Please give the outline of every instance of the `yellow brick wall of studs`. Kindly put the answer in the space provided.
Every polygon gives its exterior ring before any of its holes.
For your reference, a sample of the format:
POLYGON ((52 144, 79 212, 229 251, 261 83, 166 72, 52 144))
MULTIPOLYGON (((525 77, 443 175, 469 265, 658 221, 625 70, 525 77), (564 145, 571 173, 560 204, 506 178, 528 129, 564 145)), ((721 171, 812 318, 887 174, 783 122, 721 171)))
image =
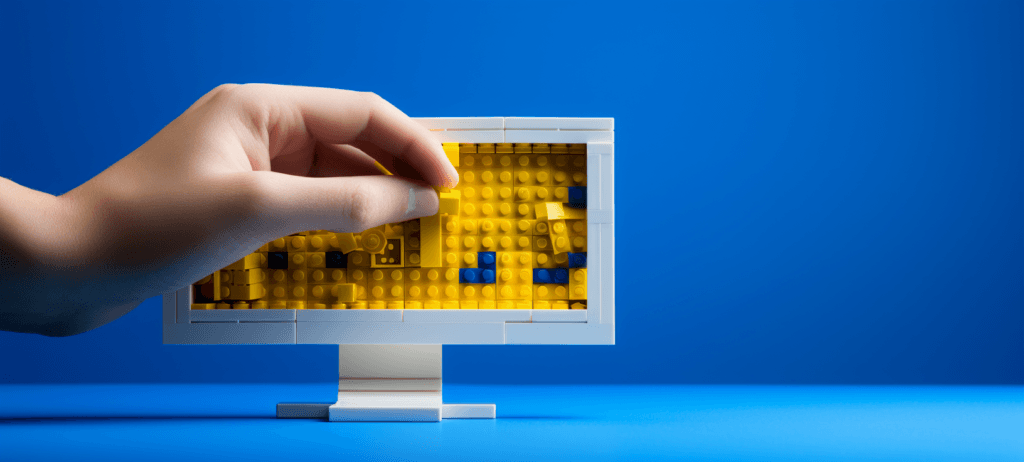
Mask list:
POLYGON ((458 187, 438 190, 442 205, 436 216, 380 226, 360 233, 304 232, 275 239, 246 257, 194 283, 194 309, 586 309, 586 209, 570 202, 570 188, 577 193, 586 185, 586 144, 468 144, 444 143, 444 150, 461 175, 458 187))

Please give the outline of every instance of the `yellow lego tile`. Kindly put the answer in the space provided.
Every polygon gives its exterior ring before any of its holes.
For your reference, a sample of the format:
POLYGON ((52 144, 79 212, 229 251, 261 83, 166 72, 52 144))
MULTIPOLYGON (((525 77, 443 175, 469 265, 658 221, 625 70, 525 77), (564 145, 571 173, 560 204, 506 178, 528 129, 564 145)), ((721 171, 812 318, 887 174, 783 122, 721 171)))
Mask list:
POLYGON ((261 283, 255 283, 257 284, 243 285, 232 285, 222 286, 222 298, 228 300, 254 300, 266 296, 266 285, 261 283))
POLYGON ((371 255, 371 268, 398 268, 404 266, 404 235, 386 239, 386 245, 382 253, 371 255))
POLYGON ((569 268, 569 300, 587 300, 587 268, 569 268))

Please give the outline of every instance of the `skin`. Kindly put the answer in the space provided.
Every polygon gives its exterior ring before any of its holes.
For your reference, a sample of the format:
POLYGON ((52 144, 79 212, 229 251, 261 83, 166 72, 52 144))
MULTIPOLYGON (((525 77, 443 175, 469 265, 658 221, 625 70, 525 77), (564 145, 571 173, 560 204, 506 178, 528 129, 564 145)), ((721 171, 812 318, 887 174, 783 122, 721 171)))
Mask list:
POLYGON ((221 85, 207 94, 143 145, 89 181, 61 196, 52 196, 0 178, 0 329, 53 336, 69 336, 90 330, 119 318, 147 298, 186 286, 252 252, 277 237, 313 229, 358 232, 371 227, 436 214, 439 200, 431 185, 454 187, 459 175, 429 132, 377 95, 334 89, 251 84, 221 85), (376 160, 397 175, 384 177, 372 163, 376 160))

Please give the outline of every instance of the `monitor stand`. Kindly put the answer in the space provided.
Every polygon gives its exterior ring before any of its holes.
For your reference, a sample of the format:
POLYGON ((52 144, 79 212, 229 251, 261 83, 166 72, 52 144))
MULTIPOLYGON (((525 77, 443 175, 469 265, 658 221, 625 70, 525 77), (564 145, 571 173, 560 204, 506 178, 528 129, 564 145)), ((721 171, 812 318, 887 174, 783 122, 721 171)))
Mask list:
POLYGON ((495 404, 442 404, 442 345, 339 345, 339 382, 337 402, 304 404, 294 403, 282 403, 277 406, 277 418, 326 418, 330 421, 438 421, 443 418, 495 418, 495 404))

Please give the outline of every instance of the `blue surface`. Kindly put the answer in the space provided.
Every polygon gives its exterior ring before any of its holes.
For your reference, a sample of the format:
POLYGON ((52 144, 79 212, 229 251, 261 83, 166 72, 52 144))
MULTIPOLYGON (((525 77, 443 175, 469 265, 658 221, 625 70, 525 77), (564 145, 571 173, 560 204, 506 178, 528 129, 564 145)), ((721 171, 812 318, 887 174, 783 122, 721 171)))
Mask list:
POLYGON ((824 387, 764 386, 445 386, 446 402, 485 402, 497 404, 497 420, 446 420, 439 423, 333 423, 311 420, 276 420, 273 409, 278 401, 330 401, 335 383, 307 385, 98 385, 0 386, 0 447, 8 460, 319 460, 449 460, 767 460, 1024 461, 1024 387, 824 387))
MULTIPOLYGON (((376 91, 412 116, 610 116, 616 118, 617 345, 613 347, 445 347, 445 377, 462 382, 932 383, 1024 383, 1024 63, 1024 3, 1017 1, 739 1, 724 2, 504 2, 376 4, 372 2, 98 2, 6 1, 1 3, 0 174, 32 188, 60 194, 85 181, 143 143, 207 91, 223 82, 274 82, 376 91)), ((2 381, 314 381, 327 379, 337 350, 329 347, 161 347, 158 304, 151 300, 128 317, 83 337, 55 340, 0 333, 0 350, 20 353, 0 360, 2 381)))

